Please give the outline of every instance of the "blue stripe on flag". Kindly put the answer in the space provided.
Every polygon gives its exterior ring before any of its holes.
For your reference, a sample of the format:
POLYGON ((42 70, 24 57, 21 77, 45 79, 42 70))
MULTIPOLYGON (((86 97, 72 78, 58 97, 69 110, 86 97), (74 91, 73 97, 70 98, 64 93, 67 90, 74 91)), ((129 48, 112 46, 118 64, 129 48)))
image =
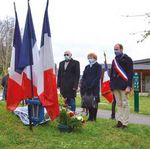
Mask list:
POLYGON ((13 46, 15 49, 15 71, 19 73, 21 73, 21 69, 20 71, 18 64, 19 64, 19 59, 21 47, 21 38, 20 29, 19 25, 18 18, 15 6, 15 2, 14 4, 15 14, 15 19, 16 17, 15 22, 14 36, 13 39, 13 46))
POLYGON ((28 8, 26 20, 24 33, 23 38, 22 48, 21 49, 19 62, 19 66, 22 70, 23 72, 23 70, 26 66, 33 65, 33 57, 32 50, 36 41, 36 37, 33 23, 32 19, 31 8, 30 10, 29 0, 28 3, 28 8))
POLYGON ((51 36, 50 28, 49 21, 48 12, 48 8, 49 0, 47 0, 47 3, 44 16, 44 19, 42 31, 41 44, 41 48, 44 44, 44 34, 47 33, 50 38, 51 36))
POLYGON ((105 71, 108 71, 108 66, 106 62, 105 63, 105 71))

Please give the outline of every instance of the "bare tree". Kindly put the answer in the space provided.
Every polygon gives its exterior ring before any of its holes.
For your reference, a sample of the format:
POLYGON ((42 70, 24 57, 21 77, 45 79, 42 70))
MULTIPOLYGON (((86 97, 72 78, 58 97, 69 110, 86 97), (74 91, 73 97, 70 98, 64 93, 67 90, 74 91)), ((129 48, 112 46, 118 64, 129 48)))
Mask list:
MULTIPOLYGON (((150 36, 150 30, 148 29, 149 30, 145 30, 137 32, 131 33, 132 35, 139 34, 140 33, 142 37, 141 39, 137 41, 137 43, 142 42, 149 36, 150 36)), ((144 17, 145 18, 144 21, 145 19, 147 23, 150 24, 150 13, 144 13, 146 14, 141 14, 137 15, 139 14, 135 15, 128 15, 124 16, 123 14, 123 17, 144 17)))
POLYGON ((0 66, 2 70, 2 73, 5 74, 6 74, 7 70, 8 66, 9 68, 10 63, 11 53, 12 47, 12 43, 14 28, 14 18, 8 17, 7 16, 4 20, 0 20, 0 66))

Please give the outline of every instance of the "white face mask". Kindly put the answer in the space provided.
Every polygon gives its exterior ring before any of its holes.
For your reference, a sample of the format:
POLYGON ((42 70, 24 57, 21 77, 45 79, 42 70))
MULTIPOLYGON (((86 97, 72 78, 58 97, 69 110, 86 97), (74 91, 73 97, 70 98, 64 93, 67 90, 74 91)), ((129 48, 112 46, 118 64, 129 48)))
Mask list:
POLYGON ((66 61, 68 61, 72 58, 70 56, 66 55, 64 57, 66 61))
POLYGON ((88 60, 90 64, 95 62, 95 59, 91 58, 88 59, 88 60))

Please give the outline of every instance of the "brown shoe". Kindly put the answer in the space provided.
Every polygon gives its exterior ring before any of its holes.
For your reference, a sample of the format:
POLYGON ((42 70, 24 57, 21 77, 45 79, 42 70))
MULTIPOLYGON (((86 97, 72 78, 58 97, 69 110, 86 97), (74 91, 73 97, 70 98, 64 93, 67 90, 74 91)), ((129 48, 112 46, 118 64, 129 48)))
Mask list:
POLYGON ((117 124, 115 127, 118 128, 122 128, 123 125, 119 120, 117 124))

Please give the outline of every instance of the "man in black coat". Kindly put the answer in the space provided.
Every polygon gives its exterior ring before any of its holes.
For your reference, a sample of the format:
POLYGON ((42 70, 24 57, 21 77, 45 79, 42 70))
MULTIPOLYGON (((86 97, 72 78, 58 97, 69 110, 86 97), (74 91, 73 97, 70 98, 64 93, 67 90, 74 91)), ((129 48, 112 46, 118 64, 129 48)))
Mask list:
POLYGON ((8 73, 2 78, 1 84, 3 88, 3 99, 5 99, 6 101, 7 97, 7 92, 8 82, 10 70, 10 66, 8 69, 8 73))
POLYGON ((72 59, 72 55, 70 51, 66 51, 65 53, 64 51, 64 56, 65 60, 61 62, 60 61, 58 72, 57 87, 60 88, 60 92, 65 99, 66 99, 66 103, 71 107, 71 110, 75 112, 76 107, 75 102, 76 92, 78 88, 78 86, 80 75, 80 65, 78 61, 72 59))
POLYGON ((110 83, 111 89, 112 90, 116 100, 118 107, 118 122, 116 126, 118 128, 126 128, 128 124, 129 116, 129 109, 128 96, 127 96, 131 91, 132 87, 133 69, 133 62, 131 58, 127 55, 123 53, 123 46, 120 44, 116 44, 114 47, 114 51, 116 56, 113 61, 112 64, 110 79, 110 83))

